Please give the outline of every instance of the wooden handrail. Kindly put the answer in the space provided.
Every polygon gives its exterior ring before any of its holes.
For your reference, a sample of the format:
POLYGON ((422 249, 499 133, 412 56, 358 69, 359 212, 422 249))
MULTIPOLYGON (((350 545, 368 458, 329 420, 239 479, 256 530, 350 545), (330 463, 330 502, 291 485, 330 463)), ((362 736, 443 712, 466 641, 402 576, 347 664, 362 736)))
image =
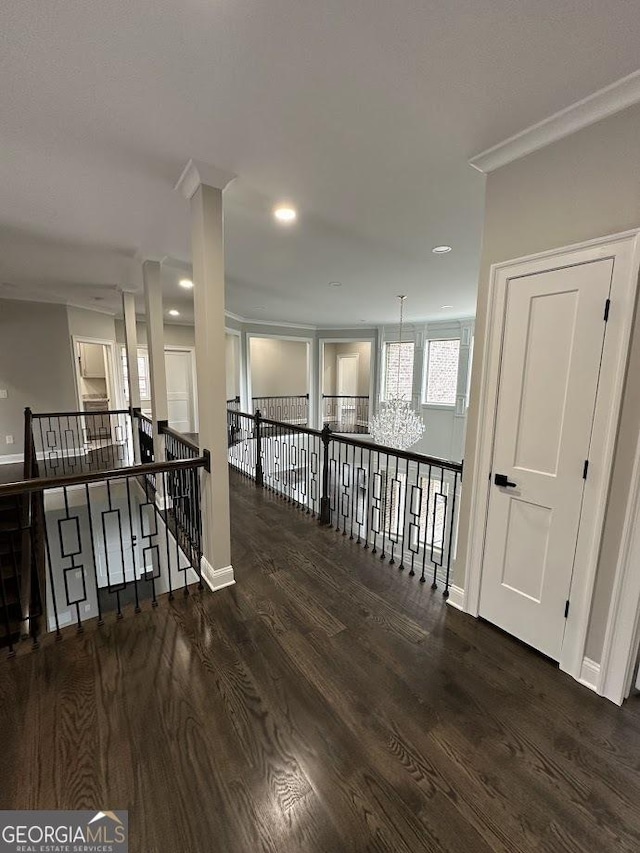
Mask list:
POLYGON ((297 395, 274 395, 256 396, 252 397, 252 401, 255 400, 264 400, 287 399, 309 399, 309 393, 305 394, 297 395))
POLYGON ((346 437, 338 433, 331 431, 331 439, 341 443, 370 450, 375 452, 397 456, 398 458, 419 463, 425 465, 429 465, 458 473, 462 473, 463 465, 461 463, 421 454, 404 451, 399 449, 346 437))
POLYGON ((159 430, 160 434, 168 435, 179 441, 189 448, 197 453, 201 452, 200 451, 199 445, 192 441, 183 434, 177 431, 164 422, 159 423, 159 430))
MULTIPOLYGON (((390 447, 346 437, 330 430, 329 432, 331 439, 342 443, 380 453, 394 455, 401 459, 441 468, 461 474, 463 469, 462 463, 447 460, 435 457, 404 451, 390 447)), ((261 417, 260 424, 286 428, 288 432, 298 432, 311 435, 322 436, 322 432, 311 428, 281 422, 261 417)), ((236 417, 245 417, 255 423, 255 416, 247 413, 228 410, 228 413, 236 417)))
POLYGON ((32 418, 35 419, 51 418, 56 417, 71 417, 115 415, 126 414, 130 414, 130 409, 109 409, 107 410, 83 411, 77 411, 42 413, 32 413, 32 418))
POLYGON ((327 395, 323 394, 322 397, 324 399, 356 399, 354 400, 361 399, 369 399, 369 395, 327 395))
POLYGON ((131 410, 131 417, 144 421, 153 426, 153 422, 152 418, 147 415, 143 413, 141 409, 137 407, 133 407, 131 410))
POLYGON ((156 462, 120 468, 52 478, 39 478, 0 485, 0 497, 16 495, 32 492, 41 492, 47 490, 75 485, 80 485, 128 477, 140 477, 151 474, 191 469, 197 467, 205 468, 207 464, 207 459, 205 455, 192 459, 156 462))

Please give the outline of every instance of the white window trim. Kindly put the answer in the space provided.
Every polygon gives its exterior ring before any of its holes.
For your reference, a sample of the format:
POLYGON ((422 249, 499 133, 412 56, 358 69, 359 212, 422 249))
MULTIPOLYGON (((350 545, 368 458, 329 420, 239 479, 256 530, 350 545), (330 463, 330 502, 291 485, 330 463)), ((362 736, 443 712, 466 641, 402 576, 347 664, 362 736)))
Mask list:
MULTIPOLYGON (((402 340, 403 341, 392 339, 383 341, 382 352, 381 377, 380 400, 382 402, 387 402, 386 389, 387 361, 387 345, 394 344, 411 345, 413 348, 413 366, 415 370, 416 346, 416 342, 413 340, 402 340)), ((413 381, 412 384, 411 393, 408 399, 413 400, 413 381)))
POLYGON ((430 335, 425 339, 421 388, 421 395, 420 399, 422 408, 428 409, 448 411, 453 411, 457 412, 457 400, 461 396, 458 379, 462 346, 462 336, 460 331, 455 332, 430 335), (459 341, 455 401, 451 404, 435 403, 427 402, 426 396, 427 392, 428 371, 429 359, 429 344, 433 341, 448 341, 455 340, 459 341))

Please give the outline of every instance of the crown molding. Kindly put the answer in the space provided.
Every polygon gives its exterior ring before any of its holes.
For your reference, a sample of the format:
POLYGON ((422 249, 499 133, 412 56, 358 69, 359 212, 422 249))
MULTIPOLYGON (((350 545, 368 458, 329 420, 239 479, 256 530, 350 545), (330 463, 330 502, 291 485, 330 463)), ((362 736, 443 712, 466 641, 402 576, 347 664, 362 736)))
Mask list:
POLYGON ((230 183, 236 178, 235 174, 190 158, 173 189, 182 193, 185 199, 190 200, 200 185, 206 185, 222 191, 230 183))
POLYGON ((636 71, 579 101, 471 158, 468 164, 482 173, 487 174, 569 135, 640 102, 640 71, 636 71))

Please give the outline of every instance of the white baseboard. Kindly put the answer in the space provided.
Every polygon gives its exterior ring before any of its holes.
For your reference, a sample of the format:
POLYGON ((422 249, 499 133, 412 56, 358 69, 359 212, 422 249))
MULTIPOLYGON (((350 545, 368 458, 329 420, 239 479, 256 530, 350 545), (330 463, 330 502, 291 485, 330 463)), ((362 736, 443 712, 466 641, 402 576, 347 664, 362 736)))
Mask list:
POLYGON ((449 596, 447 599, 447 603, 451 606, 459 610, 464 611, 464 589, 455 585, 451 585, 449 589, 449 596))
POLYGON ((578 682, 594 691, 598 690, 600 674, 600 664, 586 657, 582 661, 581 673, 578 682))
POLYGON ((24 456, 22 452, 17 454, 12 454, 4 455, 0 456, 0 465, 16 464, 24 462, 24 456))
POLYGON ((235 584, 234 571, 231 565, 218 569, 214 569, 204 556, 201 559, 201 570, 203 579, 207 585, 212 591, 216 591, 225 587, 235 584))

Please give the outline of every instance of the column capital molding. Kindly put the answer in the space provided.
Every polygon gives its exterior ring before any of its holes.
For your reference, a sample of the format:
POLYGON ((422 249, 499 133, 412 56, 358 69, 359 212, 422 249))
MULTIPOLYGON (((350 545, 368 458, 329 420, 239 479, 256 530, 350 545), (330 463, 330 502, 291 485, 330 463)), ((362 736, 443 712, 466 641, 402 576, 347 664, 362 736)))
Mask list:
POLYGON ((185 199, 190 200, 200 185, 206 185, 221 191, 236 178, 236 174, 194 159, 190 159, 183 170, 174 188, 182 194, 185 199))

